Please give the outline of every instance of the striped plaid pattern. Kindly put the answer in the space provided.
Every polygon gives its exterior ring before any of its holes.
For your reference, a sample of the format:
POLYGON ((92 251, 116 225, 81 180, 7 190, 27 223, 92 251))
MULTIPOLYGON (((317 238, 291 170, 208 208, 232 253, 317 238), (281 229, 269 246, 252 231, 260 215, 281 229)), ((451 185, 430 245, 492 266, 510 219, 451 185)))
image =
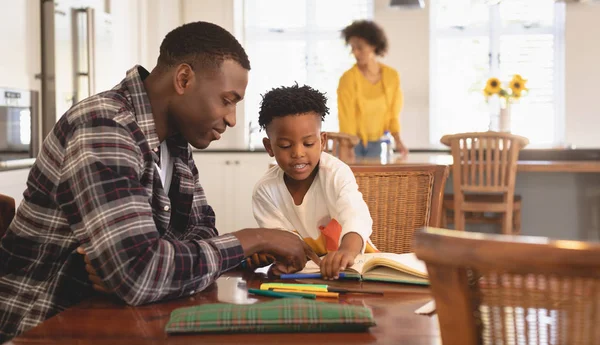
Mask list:
POLYGON ((6 235, 0 242, 0 343, 91 295, 93 291, 86 275, 83 259, 76 251, 77 246, 83 245, 93 265, 107 286, 126 302, 135 305, 192 294, 207 287, 223 272, 236 266, 243 258, 243 249, 234 235, 219 236, 215 228, 215 215, 206 201, 188 143, 179 135, 166 140, 174 162, 172 182, 168 198, 153 164, 159 160, 153 149, 159 146, 150 104, 141 78, 149 73, 139 65, 129 70, 125 79, 113 89, 83 100, 63 115, 46 139, 29 176, 23 201, 6 235))
POLYGON ((344 331, 351 332, 364 331, 375 324, 371 310, 363 306, 359 306, 330 303, 304 299, 291 299, 283 298, 273 301, 248 305, 222 304, 209 304, 177 309, 173 311, 165 329, 167 333, 238 332, 252 332, 256 333, 277 332, 325 332, 344 331))

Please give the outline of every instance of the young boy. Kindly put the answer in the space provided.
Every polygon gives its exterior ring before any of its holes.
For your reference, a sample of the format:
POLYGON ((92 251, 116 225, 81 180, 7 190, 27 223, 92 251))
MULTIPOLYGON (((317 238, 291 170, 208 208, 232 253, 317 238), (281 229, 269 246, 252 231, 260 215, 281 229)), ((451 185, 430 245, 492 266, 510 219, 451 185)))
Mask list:
MULTIPOLYGON (((259 226, 282 229, 298 233, 318 255, 326 255, 322 260, 320 266, 323 279, 337 278, 339 271, 353 264, 358 253, 376 251, 369 239, 372 229, 372 220, 367 206, 362 197, 351 169, 340 160, 324 152, 327 141, 326 134, 321 132, 321 123, 329 112, 324 94, 308 86, 296 86, 282 87, 270 91, 264 95, 259 113, 259 126, 266 131, 267 137, 262 140, 268 155, 276 159, 278 166, 272 167, 256 185, 253 194, 253 212, 259 226)), ((273 270, 276 275, 287 271, 286 267, 276 263, 273 270)))

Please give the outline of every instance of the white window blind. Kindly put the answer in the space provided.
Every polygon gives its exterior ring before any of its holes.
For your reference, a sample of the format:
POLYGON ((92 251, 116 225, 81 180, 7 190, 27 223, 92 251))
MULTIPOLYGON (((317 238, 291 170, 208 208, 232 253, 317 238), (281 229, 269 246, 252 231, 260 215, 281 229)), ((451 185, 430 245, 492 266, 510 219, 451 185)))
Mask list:
POLYGON ((547 146, 561 144, 564 136, 564 3, 556 3, 552 0, 503 0, 499 1, 469 0, 433 0, 431 15, 432 38, 431 45, 431 113, 430 140, 432 144, 439 144, 439 138, 446 133, 487 130, 491 113, 497 110, 497 104, 487 104, 482 92, 488 77, 498 77, 504 83, 509 81, 515 73, 527 79, 528 94, 512 106, 512 132, 528 137, 532 146, 547 146))
MULTIPOLYGON (((352 66, 354 59, 341 36, 341 30, 355 19, 371 19, 373 15, 373 0, 243 0, 243 11, 244 46, 249 56, 252 68, 249 79, 244 106, 246 128, 258 126, 258 112, 262 94, 273 88, 281 86, 289 86, 296 82, 301 85, 306 84, 326 94, 330 111, 323 125, 323 131, 338 131, 337 104, 336 91, 339 79, 345 70, 352 66)), ((261 146, 262 135, 254 135, 251 142, 256 146, 261 146)))

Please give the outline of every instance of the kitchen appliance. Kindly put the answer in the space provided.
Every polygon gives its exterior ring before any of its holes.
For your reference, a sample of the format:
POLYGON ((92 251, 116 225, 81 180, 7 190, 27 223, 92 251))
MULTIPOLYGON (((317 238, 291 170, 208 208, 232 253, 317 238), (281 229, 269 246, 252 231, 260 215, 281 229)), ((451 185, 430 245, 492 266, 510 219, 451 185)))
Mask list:
POLYGON ((40 147, 41 139, 40 122, 38 101, 38 92, 0 87, 0 161, 4 161, 26 159, 36 157, 40 147))
POLYGON ((111 70, 114 65, 112 61, 114 54, 112 45, 113 37, 111 15, 106 13, 107 3, 103 0, 41 0, 42 69, 41 78, 41 94, 42 134, 44 138, 50 131, 56 122, 72 105, 97 92, 112 88, 120 79, 122 72, 111 70))

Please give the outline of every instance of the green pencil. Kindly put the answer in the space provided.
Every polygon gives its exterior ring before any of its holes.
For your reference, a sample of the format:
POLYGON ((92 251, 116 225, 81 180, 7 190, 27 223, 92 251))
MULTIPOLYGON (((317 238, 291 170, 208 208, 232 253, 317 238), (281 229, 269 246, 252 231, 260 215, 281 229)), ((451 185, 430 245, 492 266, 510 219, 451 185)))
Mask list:
POLYGON ((269 297, 282 298, 302 298, 304 297, 296 294, 283 293, 281 292, 276 292, 268 290, 264 290, 249 288, 247 292, 256 295, 269 297))

